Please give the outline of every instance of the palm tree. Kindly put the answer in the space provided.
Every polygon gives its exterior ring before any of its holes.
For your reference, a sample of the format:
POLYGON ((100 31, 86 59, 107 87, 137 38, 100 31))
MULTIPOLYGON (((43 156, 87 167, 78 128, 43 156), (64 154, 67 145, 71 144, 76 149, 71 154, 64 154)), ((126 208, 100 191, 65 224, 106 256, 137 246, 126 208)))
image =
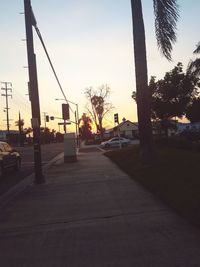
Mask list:
MULTIPOLYGON (((151 160, 153 153, 152 129, 150 115, 150 94, 148 90, 147 64, 146 55, 145 33, 144 26, 141 0, 131 0, 132 13, 133 33, 134 45, 135 67, 136 82, 137 102, 138 119, 140 140, 140 153, 142 161, 147 163, 151 160)), ((176 42, 176 24, 178 17, 178 8, 175 0, 153 0, 154 11, 155 17, 155 26, 157 42, 159 48, 164 56, 169 60, 171 60, 172 43, 176 42)))
POLYGON ((15 126, 18 126, 22 131, 23 129, 24 123, 24 119, 20 119, 16 121, 15 122, 15 126))
POLYGON ((23 145, 23 141, 22 138, 23 140, 22 136, 24 123, 24 119, 21 119, 21 116, 19 111, 19 117, 18 121, 15 121, 15 126, 18 126, 19 130, 19 139, 20 145, 23 145))
MULTIPOLYGON (((196 58, 194 61, 190 62, 188 69, 189 72, 193 74, 197 77, 199 77, 200 75, 200 58, 196 58)), ((192 53, 196 54, 200 54, 200 42, 199 42, 194 52, 192 53)))

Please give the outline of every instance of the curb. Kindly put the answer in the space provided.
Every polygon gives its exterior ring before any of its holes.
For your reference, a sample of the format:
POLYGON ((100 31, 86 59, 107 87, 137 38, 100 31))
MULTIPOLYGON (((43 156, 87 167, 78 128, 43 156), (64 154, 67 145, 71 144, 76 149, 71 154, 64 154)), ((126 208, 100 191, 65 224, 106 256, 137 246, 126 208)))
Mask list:
MULTIPOLYGON (((4 207, 6 205, 19 194, 25 190, 28 186, 30 186, 34 185, 34 181, 33 183, 34 177, 34 173, 31 174, 27 176, 21 181, 14 186, 10 188, 7 192, 0 196, 0 208, 4 207)), ((62 152, 49 161, 48 163, 43 166, 42 165, 42 170, 45 172, 50 166, 59 160, 63 157, 64 157, 64 152, 62 152)))

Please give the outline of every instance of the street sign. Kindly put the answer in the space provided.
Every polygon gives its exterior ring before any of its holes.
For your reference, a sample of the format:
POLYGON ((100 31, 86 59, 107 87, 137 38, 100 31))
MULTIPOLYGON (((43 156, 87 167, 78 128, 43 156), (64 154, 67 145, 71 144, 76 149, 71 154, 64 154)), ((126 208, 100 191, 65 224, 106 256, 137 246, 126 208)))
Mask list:
POLYGON ((59 122, 58 125, 70 125, 72 123, 70 122, 59 122))

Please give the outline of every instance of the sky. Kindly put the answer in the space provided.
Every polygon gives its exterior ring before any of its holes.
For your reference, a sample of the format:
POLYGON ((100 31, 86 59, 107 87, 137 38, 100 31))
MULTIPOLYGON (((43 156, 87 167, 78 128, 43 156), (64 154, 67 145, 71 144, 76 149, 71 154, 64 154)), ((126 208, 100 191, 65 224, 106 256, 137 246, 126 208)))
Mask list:
MULTIPOLYGON (((135 78, 130 0, 59 0, 55 1, 45 0, 32 0, 31 4, 41 33, 66 96, 69 100, 78 104, 80 116, 84 111, 87 101, 84 94, 85 88, 91 87, 96 88, 106 83, 111 89, 111 94, 109 100, 115 108, 103 125, 108 129, 114 125, 113 114, 118 112, 120 121, 124 117, 134 122, 137 121, 136 105, 130 95, 135 89, 135 78)), ((19 110, 25 122, 25 127, 31 126, 30 120, 31 116, 27 85, 28 79, 27 58, 24 15, 20 14, 24 11, 23 0, 0 0, 1 7, 0 26, 1 43, 0 48, 0 82, 12 82, 12 99, 9 98, 10 129, 16 129, 15 122, 18 118, 19 110)), ((197 20, 200 9, 200 0, 179 0, 180 16, 177 26, 177 41, 173 48, 172 62, 167 61, 158 50, 155 37, 154 26, 153 1, 142 0, 146 37, 148 72, 149 78, 153 75, 160 79, 180 61, 186 66, 193 57, 192 53, 200 39, 197 20)), ((62 94, 53 74, 37 35, 34 32, 34 46, 37 59, 37 66, 42 126, 44 126, 43 115, 45 111, 49 116, 61 117, 61 105, 65 101, 56 101, 55 98, 62 99, 62 94)), ((6 129, 5 97, 0 95, 0 129, 6 129)), ((59 120, 49 121, 47 126, 52 129, 59 130, 58 125, 59 120)), ((68 131, 74 131, 74 126, 68 126, 68 131)), ((70 106, 75 110, 75 105, 70 106)))

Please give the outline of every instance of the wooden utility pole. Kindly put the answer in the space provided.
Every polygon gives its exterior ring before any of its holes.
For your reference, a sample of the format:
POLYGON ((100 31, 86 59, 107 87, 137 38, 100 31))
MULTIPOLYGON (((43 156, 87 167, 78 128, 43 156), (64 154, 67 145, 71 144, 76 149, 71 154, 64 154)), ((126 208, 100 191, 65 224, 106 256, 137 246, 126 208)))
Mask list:
POLYGON ((35 182, 36 184, 40 184, 45 182, 42 172, 41 148, 40 139, 40 124, 41 126, 40 111, 39 97, 38 88, 37 71, 36 62, 36 57, 34 52, 33 35, 32 26, 36 26, 36 22, 32 9, 31 5, 30 0, 24 0, 25 18, 26 31, 27 51, 28 61, 29 79, 30 95, 32 114, 33 141, 34 143, 34 151, 35 173, 35 182))
POLYGON ((23 144, 22 138, 22 134, 23 130, 22 132, 23 128, 23 121, 21 119, 21 115, 19 110, 19 118, 18 122, 19 136, 19 142, 21 147, 23 144))
POLYGON ((6 110, 6 114, 7 128, 7 133, 9 137, 10 132, 9 115, 9 108, 8 99, 9 95, 11 97, 13 96, 10 94, 8 94, 8 91, 12 92, 12 83, 10 82, 2 82, 2 84, 5 84, 3 85, 5 86, 0 89, 6 92, 3 94, 1 94, 1 96, 5 96, 6 100, 6 107, 4 109, 6 110))

